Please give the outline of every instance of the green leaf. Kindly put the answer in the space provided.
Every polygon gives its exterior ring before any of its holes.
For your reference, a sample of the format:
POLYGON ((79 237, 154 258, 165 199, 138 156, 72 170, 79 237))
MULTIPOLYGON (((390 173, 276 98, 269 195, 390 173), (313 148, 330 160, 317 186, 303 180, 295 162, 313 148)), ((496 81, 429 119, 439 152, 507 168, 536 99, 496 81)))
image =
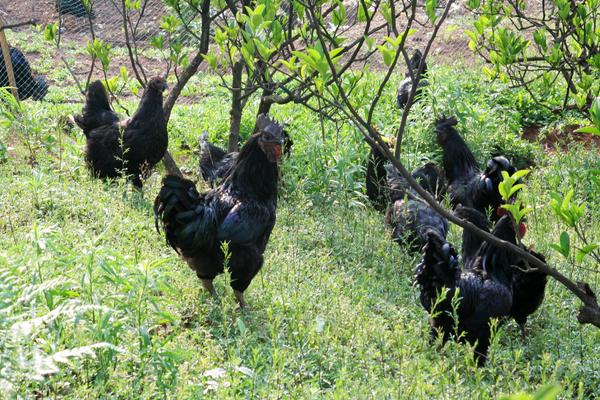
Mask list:
POLYGON ((377 47, 382 55, 385 65, 389 67, 393 63, 395 56, 396 52, 388 47, 382 45, 378 45, 377 47))
POLYGON ((471 10, 475 10, 480 7, 480 0, 467 0, 467 7, 471 10))
POLYGON ((590 244, 583 247, 584 248, 577 249, 576 256, 576 261, 577 263, 581 263, 584 257, 599 247, 599 245, 595 244, 590 244))
POLYGON ((592 134, 598 136, 600 136, 600 129, 595 127, 589 126, 587 127, 583 127, 576 130, 573 132, 580 133, 585 133, 592 134))
POLYGON ((512 187, 508 196, 509 198, 518 191, 525 187, 525 185, 523 184, 517 184, 512 187))
POLYGON ((567 232, 563 231, 560 236, 560 246, 562 250, 562 254, 566 257, 565 258, 569 256, 570 252, 570 238, 567 232))
POLYGON ((437 17, 435 12, 438 5, 438 0, 426 0, 425 3, 425 12, 429 20, 433 23, 435 23, 437 17))
POLYGON ((120 76, 123 81, 126 82, 129 80, 129 76, 127 68, 125 66, 121 66, 120 69, 120 76))
POLYGON ((343 2, 338 0, 336 3, 336 8, 333 10, 332 15, 332 22, 335 26, 339 26, 344 24, 346 21, 346 9, 343 3, 343 2))
POLYGON ((530 173, 530 170, 518 170, 510 177, 516 181, 524 177, 530 173))
POLYGON ((383 3, 380 8, 382 15, 387 23, 391 26, 393 24, 393 20, 391 8, 388 3, 383 3))
POLYGON ((49 23, 51 24, 47 24, 44 30, 44 36, 45 40, 50 41, 54 41, 56 37, 57 28, 57 24, 53 23, 49 23))
POLYGON ((370 7, 371 1, 366 1, 365 0, 364 5, 366 8, 364 7, 362 2, 359 3, 357 11, 357 18, 358 22, 366 22, 368 17, 370 17, 370 14, 368 10, 369 5, 370 7))

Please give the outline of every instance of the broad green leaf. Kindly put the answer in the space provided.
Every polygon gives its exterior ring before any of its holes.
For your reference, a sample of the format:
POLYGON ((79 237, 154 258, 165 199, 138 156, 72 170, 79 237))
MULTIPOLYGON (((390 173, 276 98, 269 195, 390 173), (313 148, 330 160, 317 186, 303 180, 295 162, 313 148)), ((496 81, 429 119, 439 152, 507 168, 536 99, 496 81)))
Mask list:
POLYGON ((576 261, 577 263, 581 263, 584 257, 599 247, 599 245, 595 244, 590 244, 583 247, 584 248, 577 249, 576 256, 576 261))
POLYGON ((436 13, 436 9, 438 5, 438 0, 425 0, 425 12, 429 20, 434 24, 437 18, 436 13))
POLYGON ((583 127, 576 130, 573 132, 580 133, 585 133, 592 134, 598 136, 600 136, 600 129, 595 127, 589 126, 587 127, 583 127))
POLYGON ((560 236, 560 246, 563 251, 562 255, 563 254, 567 258, 570 253, 570 238, 567 232, 563 231, 560 236))

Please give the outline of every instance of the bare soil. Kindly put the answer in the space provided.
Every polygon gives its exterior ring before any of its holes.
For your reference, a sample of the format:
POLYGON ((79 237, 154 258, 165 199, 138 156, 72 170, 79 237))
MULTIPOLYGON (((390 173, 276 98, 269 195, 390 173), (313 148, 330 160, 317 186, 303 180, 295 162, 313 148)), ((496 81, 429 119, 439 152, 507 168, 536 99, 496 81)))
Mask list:
POLYGON ((533 126, 525 127, 521 136, 524 139, 528 141, 541 144, 546 152, 551 153, 555 152, 557 149, 566 150, 568 146, 574 143, 582 143, 586 148, 600 150, 600 136, 584 133, 574 132, 582 126, 578 125, 568 125, 562 130, 554 130, 547 134, 541 134, 541 126, 533 126))

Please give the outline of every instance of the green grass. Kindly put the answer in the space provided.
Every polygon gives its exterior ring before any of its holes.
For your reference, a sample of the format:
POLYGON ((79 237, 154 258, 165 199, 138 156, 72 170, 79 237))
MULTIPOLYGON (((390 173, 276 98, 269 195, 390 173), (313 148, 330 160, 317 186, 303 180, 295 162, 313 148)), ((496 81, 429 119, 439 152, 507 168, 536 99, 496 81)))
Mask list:
MULTIPOLYGON (((323 133, 317 117, 298 106, 274 107, 274 116, 289 123, 294 142, 293 156, 285 162, 277 224, 267 250, 265 265, 246 293, 252 310, 246 314, 237 310, 225 275, 215 280, 221 303, 210 300, 193 272, 176 255, 155 230, 151 205, 159 186, 162 167, 148 180, 142 197, 123 182, 109 184, 89 178, 82 159, 83 139, 78 129, 64 129, 62 116, 80 110, 80 104, 60 104, 60 99, 75 96, 76 90, 52 87, 49 96, 58 104, 25 102, 23 118, 0 129, 0 140, 8 149, 7 160, 0 164, 0 319, 0 397, 107 398, 408 398, 483 399, 521 391, 531 392, 550 382, 562 386, 560 398, 593 398, 600 395, 600 330, 588 326, 580 327, 574 318, 579 302, 554 280, 549 283, 545 303, 528 323, 529 337, 523 339, 512 320, 498 327, 485 368, 476 368, 470 348, 453 343, 440 346, 429 342, 428 316, 418 303, 418 291, 412 287, 412 272, 418 260, 390 241, 382 216, 368 208, 363 187, 366 146, 351 126, 327 124, 323 133)), ((528 183, 526 201, 536 209, 529 218, 526 242, 547 255, 550 263, 575 279, 584 279, 600 290, 598 267, 589 260, 575 268, 549 247, 563 229, 547 208, 551 191, 565 192, 569 187, 589 203, 586 233, 598 242, 599 188, 597 152, 571 145, 567 152, 545 155, 537 146, 522 142, 515 133, 529 120, 562 123, 564 118, 533 107, 524 96, 500 83, 488 84, 477 71, 438 66, 432 69, 432 96, 415 107, 406 134, 403 157, 412 167, 427 159, 440 160, 432 125, 435 114, 456 114, 466 138, 481 161, 497 150, 536 164, 528 183)), ((170 126, 170 148, 182 165, 195 172, 198 159, 193 151, 181 150, 183 142, 194 148, 203 129, 218 143, 224 143, 228 126, 227 93, 212 76, 201 76, 192 91, 206 94, 193 105, 176 107, 170 126)), ((392 135, 400 117, 395 109, 393 83, 375 120, 379 131, 392 135)), ((243 119, 242 135, 250 134, 258 99, 252 99, 243 119)), ((453 226, 449 239, 458 246, 461 232, 453 226)), ((371 82, 382 78, 373 73, 371 82)))

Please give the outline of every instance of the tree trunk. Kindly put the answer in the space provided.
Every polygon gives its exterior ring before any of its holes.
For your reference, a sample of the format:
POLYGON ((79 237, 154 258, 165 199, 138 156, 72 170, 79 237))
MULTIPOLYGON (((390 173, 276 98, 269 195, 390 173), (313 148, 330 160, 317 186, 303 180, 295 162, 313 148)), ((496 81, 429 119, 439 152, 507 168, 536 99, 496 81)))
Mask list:
MULTIPOLYGON (((204 56, 208 50, 209 46, 211 20, 210 19, 210 4, 211 0, 204 0, 202 4, 201 11, 202 22, 201 41, 198 51, 190 63, 179 78, 177 83, 170 92, 168 97, 163 105, 166 122, 170 119, 172 109, 186 84, 197 71, 204 59, 204 56)), ((167 150, 163 158, 163 163, 168 173, 183 176, 175 161, 167 150)))
POLYGON ((243 107, 242 109, 241 92, 242 79, 244 63, 239 59, 234 65, 232 71, 232 100, 230 114, 230 132, 228 142, 228 152, 239 151, 239 137, 243 107))
POLYGON ((265 88, 264 87, 262 94, 257 113, 257 116, 261 114, 269 114, 270 110, 271 107, 273 103, 269 96, 273 95, 273 91, 269 89, 265 88))

